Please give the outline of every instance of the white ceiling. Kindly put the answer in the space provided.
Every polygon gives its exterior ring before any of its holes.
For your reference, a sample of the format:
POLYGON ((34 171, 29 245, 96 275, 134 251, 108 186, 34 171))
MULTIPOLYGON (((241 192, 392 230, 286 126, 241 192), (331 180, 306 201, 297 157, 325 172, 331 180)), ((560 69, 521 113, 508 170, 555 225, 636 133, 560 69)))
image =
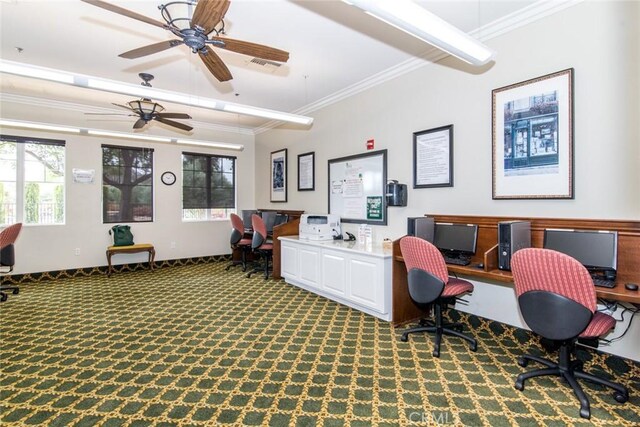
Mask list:
MULTIPOLYGON (((224 60, 234 77, 230 82, 220 83, 208 71, 197 56, 183 45, 135 60, 121 59, 118 54, 138 47, 176 38, 169 31, 75 0, 0 0, 0 55, 3 59, 130 83, 139 83, 138 72, 154 74, 153 87, 162 89, 288 112, 309 111, 308 107, 410 60, 427 57, 432 47, 363 13, 358 9, 336 0, 271 0, 233 0, 225 19, 227 37, 268 45, 290 52, 290 61, 278 68, 260 66, 250 63, 251 57, 217 49, 216 53, 224 60)), ((115 111, 111 103, 126 103, 132 97, 0 74, 0 88, 4 100, 36 103, 41 106, 49 101, 64 101, 78 112, 115 111)), ((466 32, 471 32, 532 4, 533 0, 505 0, 499 1, 459 0, 455 1, 418 1, 426 8, 466 32)), ((202 123, 233 127, 239 130, 254 129, 264 125, 267 120, 161 102, 171 112, 187 112, 193 116, 192 126, 202 123)), ((157 20, 162 20, 157 6, 160 0, 109 1, 114 4, 157 20)), ((101 121, 99 128, 108 128, 109 121, 101 121)), ((128 116, 111 120, 134 120, 128 116)))

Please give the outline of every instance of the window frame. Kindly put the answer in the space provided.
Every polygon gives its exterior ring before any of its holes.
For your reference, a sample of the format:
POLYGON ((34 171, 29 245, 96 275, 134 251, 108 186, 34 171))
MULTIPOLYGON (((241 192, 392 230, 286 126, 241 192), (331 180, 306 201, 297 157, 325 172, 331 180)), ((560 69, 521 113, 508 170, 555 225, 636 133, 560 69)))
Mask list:
POLYGON ((25 226, 58 226, 66 224, 67 214, 66 204, 67 198, 67 162, 66 141, 62 140, 47 138, 38 138, 4 134, 0 134, 0 142, 16 143, 16 158, 15 191, 16 195, 15 206, 15 223, 21 222, 25 226), (26 144, 36 144, 63 147, 63 165, 62 172, 63 174, 61 182, 63 190, 62 205, 62 222, 26 222, 26 203, 25 198, 26 194, 25 185, 29 182, 39 182, 26 179, 26 144))
MULTIPOLYGON (((146 223, 155 221, 155 216, 154 171, 154 149, 149 147, 125 146, 109 144, 101 144, 101 164, 102 168, 101 179, 101 197, 102 223, 105 224, 128 223, 146 223), (149 164, 150 163, 149 185, 143 185, 150 188, 150 195, 151 199, 149 205, 151 211, 149 215, 149 219, 141 220, 135 220, 135 216, 132 212, 132 217, 126 219, 108 220, 107 209, 104 190, 106 184, 107 185, 114 186, 104 181, 105 171, 105 166, 112 166, 105 164, 104 149, 106 148, 133 151, 143 153, 148 151, 150 154, 149 164)), ((119 163, 116 167, 123 168, 119 163)), ((120 218, 122 217, 122 213, 120 209, 120 218)), ((136 187, 136 185, 132 185, 132 189, 136 187)))
MULTIPOLYGON (((228 220, 231 213, 237 213, 237 157, 228 155, 211 154, 183 151, 181 154, 181 179, 182 177, 181 189, 182 193, 181 198, 181 218, 183 222, 215 221, 228 220), (193 187, 196 188, 203 188, 206 192, 206 204, 210 207, 198 208, 185 208, 185 156, 191 156, 205 158, 207 163, 205 182, 204 187, 193 187), (212 159, 226 159, 232 162, 233 179, 231 191, 233 196, 233 206, 219 207, 212 206, 214 203, 213 189, 211 184, 215 177, 211 167, 212 159), (185 211, 203 211, 204 215, 199 218, 185 218, 185 211), (211 215, 214 210, 222 212, 223 217, 215 217, 211 215)), ((224 176, 225 172, 217 172, 224 176)))

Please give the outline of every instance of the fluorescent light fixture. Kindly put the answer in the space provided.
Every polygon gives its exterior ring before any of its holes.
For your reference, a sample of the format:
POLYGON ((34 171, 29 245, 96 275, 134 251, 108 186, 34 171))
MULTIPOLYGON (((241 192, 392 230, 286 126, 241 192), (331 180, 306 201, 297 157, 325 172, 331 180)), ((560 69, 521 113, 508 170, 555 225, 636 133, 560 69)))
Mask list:
POLYGON ((167 91, 135 84, 124 83, 100 78, 40 67, 10 61, 0 60, 0 72, 50 81, 69 84, 74 86, 99 90, 150 99, 170 102, 207 109, 249 115, 269 119, 300 124, 309 125, 313 123, 313 118, 289 113, 236 104, 229 104, 223 101, 175 92, 167 91))
POLYGON ((244 146, 239 144, 226 143, 212 142, 193 140, 185 139, 176 139, 171 141, 176 143, 181 144, 203 146, 213 148, 230 149, 240 151, 244 151, 244 146))
POLYGON ((226 111, 240 114, 249 115, 283 121, 306 125, 310 125, 313 121, 314 118, 302 116, 255 107, 235 104, 225 104, 223 108, 226 111))
POLYGON ((146 141, 166 143, 173 143, 195 145, 230 150, 243 151, 245 146, 241 144, 218 142, 210 142, 206 141, 167 137, 121 132, 117 132, 93 129, 88 129, 75 127, 54 125, 45 123, 29 122, 17 120, 0 119, 0 126, 49 131, 64 132, 94 136, 128 139, 146 141))
POLYGON ((74 84, 74 78, 73 74, 61 71, 19 63, 7 61, 0 61, 0 72, 5 73, 51 81, 69 84, 74 84))
POLYGON ((344 2, 355 6, 378 19, 434 46, 472 65, 482 65, 488 62, 495 56, 495 52, 472 37, 410 0, 341 0, 344 2))
POLYGON ((128 139, 140 140, 158 142, 171 142, 171 137, 159 137, 155 136, 134 134, 128 133, 107 131, 97 130, 87 130, 87 134, 91 135, 100 136, 128 139))
POLYGON ((75 133, 79 133, 82 131, 78 128, 66 126, 61 126, 42 123, 29 122, 17 120, 0 119, 0 126, 15 127, 20 128, 42 130, 62 132, 75 133))

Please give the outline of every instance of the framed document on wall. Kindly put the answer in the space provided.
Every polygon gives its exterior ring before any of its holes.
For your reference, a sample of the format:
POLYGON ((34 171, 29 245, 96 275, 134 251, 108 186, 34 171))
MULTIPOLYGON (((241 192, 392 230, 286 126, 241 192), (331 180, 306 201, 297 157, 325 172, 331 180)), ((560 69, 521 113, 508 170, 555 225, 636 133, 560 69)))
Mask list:
POLYGON ((453 124, 413 133, 413 188, 448 187, 453 187, 453 124))
POLYGON ((315 152, 310 152, 298 155, 298 191, 315 191, 315 152))

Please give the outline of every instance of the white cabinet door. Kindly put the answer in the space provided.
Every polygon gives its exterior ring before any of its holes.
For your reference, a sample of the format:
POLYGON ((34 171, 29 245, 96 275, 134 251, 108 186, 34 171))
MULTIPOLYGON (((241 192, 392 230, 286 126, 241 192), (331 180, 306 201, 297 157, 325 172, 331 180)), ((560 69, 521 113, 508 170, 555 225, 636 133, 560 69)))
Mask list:
POLYGON ((311 287, 317 288, 321 288, 320 277, 320 253, 319 249, 313 247, 308 249, 301 246, 298 250, 300 270, 299 271, 299 279, 302 283, 311 287))
POLYGON ((384 273, 380 264, 377 260, 369 258, 357 257, 350 258, 349 269, 349 275, 350 285, 348 297, 359 304, 366 306, 384 313, 383 293, 382 286, 384 273))
POLYGON ((322 254, 322 271, 323 279, 322 286, 325 291, 338 296, 345 296, 346 292, 348 276, 346 271, 347 265, 347 259, 343 253, 325 250, 322 254))
POLYGON ((298 251, 296 247, 283 243, 281 246, 281 273, 283 277, 288 278, 298 278, 298 257, 297 255, 298 251))

